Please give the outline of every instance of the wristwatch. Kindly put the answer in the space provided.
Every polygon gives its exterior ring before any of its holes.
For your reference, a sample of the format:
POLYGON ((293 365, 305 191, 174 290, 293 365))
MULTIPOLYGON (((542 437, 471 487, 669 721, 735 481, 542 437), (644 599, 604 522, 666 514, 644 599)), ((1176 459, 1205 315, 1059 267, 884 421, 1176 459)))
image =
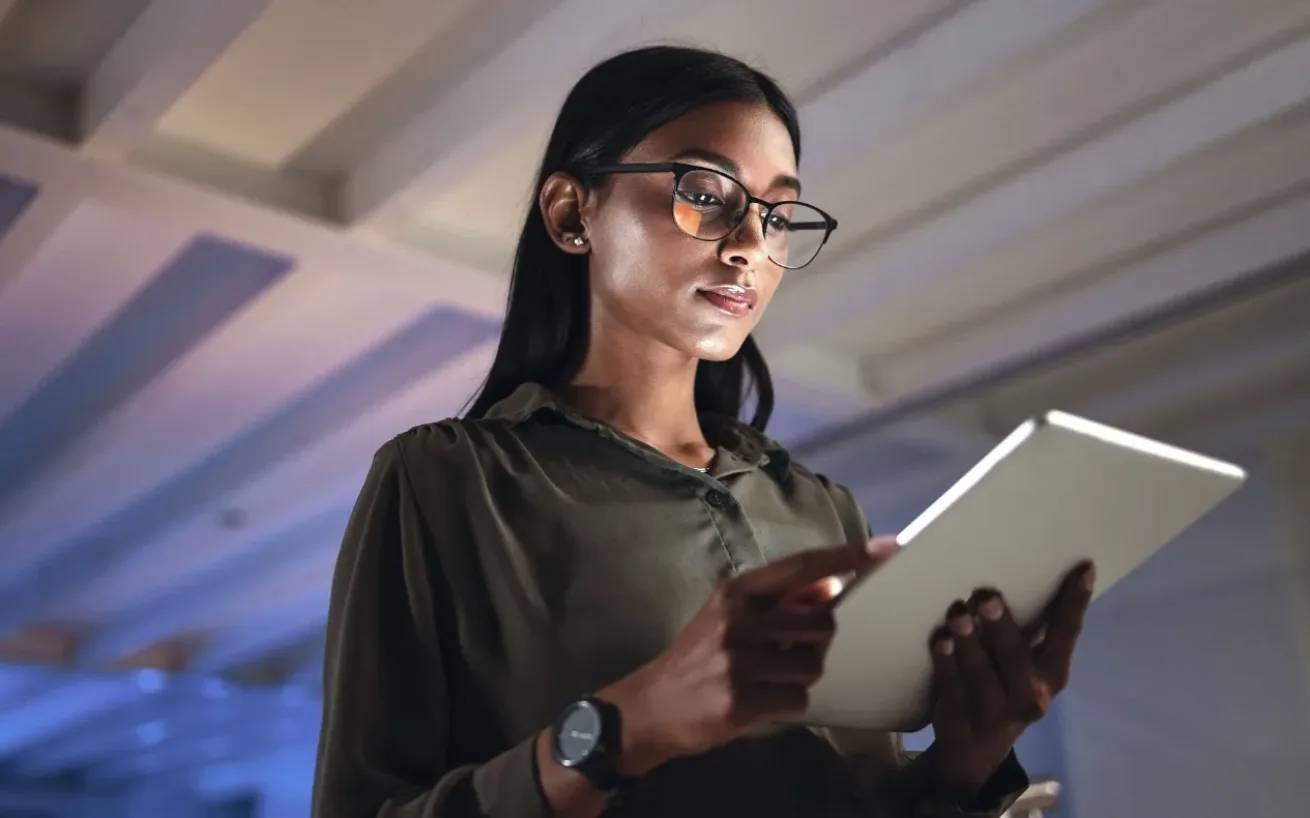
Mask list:
POLYGON ((621 732, 620 712, 615 705, 593 697, 587 697, 568 705, 557 718, 551 733, 551 749, 554 760, 562 766, 576 770, 604 795, 609 806, 616 806, 635 783, 635 779, 621 774, 616 768, 621 732))

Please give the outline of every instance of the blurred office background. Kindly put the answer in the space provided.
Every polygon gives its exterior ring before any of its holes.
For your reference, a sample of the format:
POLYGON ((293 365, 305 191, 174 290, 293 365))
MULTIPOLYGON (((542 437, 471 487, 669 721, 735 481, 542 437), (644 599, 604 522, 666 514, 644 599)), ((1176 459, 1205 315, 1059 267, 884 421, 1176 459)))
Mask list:
POLYGON ((773 71, 802 105, 807 197, 839 216, 841 228, 817 265, 788 276, 760 335, 781 390, 773 433, 812 465, 854 488, 879 530, 902 526, 1027 414, 1055 406, 1242 462, 1254 476, 1242 493, 1105 597, 1088 622, 1073 686, 1021 746, 1028 768, 1062 787, 1052 813, 1076 818, 1303 816, 1310 801, 1310 0, 756 0, 177 0, 0 0, 0 815, 27 818, 305 818, 316 737, 325 606, 339 533, 374 448, 404 428, 458 412, 493 352, 508 257, 544 136, 566 89, 589 64, 629 45, 664 39, 718 46, 773 71))

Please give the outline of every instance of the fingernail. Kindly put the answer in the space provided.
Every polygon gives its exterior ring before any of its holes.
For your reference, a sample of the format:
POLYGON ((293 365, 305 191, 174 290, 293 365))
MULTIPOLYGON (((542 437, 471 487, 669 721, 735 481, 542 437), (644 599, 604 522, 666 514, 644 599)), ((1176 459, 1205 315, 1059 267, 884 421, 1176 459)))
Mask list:
POLYGON ((1095 565, 1089 565, 1084 572, 1082 579, 1082 583, 1084 590, 1089 592, 1095 589, 1096 573, 1095 565))
POLYGON ((824 601, 830 601, 836 598, 841 592, 844 584, 842 578, 833 576, 821 581, 820 586, 820 594, 824 601))
POLYGON ((973 622, 971 617, 965 616, 953 617, 947 622, 949 627, 958 637, 967 637, 971 635, 973 631, 973 622))
POLYGON ((935 646, 935 650, 942 656, 949 656, 953 655, 954 649, 954 640, 947 638, 938 641, 935 646))
POLYGON ((989 621, 995 621, 1000 619, 1003 614, 1005 609, 1004 604, 999 597, 993 596, 983 601, 979 606, 979 612, 982 617, 989 621))
POLYGON ((891 537, 880 536, 871 538, 865 542, 866 551, 871 555, 877 557, 884 557, 892 555, 899 550, 899 546, 895 539, 891 537))

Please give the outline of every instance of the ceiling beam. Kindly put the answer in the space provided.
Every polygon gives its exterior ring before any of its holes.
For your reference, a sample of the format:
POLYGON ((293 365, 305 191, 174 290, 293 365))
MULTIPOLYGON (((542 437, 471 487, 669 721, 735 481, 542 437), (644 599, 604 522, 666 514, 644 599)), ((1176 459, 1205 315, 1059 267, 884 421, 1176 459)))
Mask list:
MULTIPOLYGON (((300 274, 222 327, 221 336, 206 340, 120 404, 97 416, 87 432, 72 440, 4 500, 11 511, 0 525, 0 538, 14 544, 4 578, 14 581, 19 572, 34 571, 22 581, 24 589, 0 604, 0 622, 21 613, 35 614, 17 599, 33 605, 58 605, 58 590, 121 562, 126 553, 256 476, 269 466, 327 439, 376 403, 404 390, 490 338, 496 325, 452 310, 429 309, 416 316, 387 299, 370 304, 370 294, 355 286, 333 293, 312 275, 300 274), (206 411, 214 371, 232 372, 223 411, 206 411), (354 311, 349 327, 339 325, 340 315, 354 311), (130 471, 120 467, 124 456, 133 462, 130 471), (330 334, 316 332, 318 327, 335 327, 330 334), (279 317, 295 312, 295 322, 279 317)), ((12 439, 23 441, 24 430, 40 428, 36 420, 13 427, 12 439)), ((211 264, 210 274, 231 274, 235 271, 211 264)), ((60 403, 49 397, 47 412, 56 413, 60 403)), ((461 402, 468 393, 455 393, 446 402, 461 402)), ((211 289, 211 301, 220 302, 220 294, 211 289)))
POLYGON ((54 232, 62 225, 79 205, 81 198, 68 173, 53 173, 40 180, 31 178, 24 168, 0 160, 0 183, 8 199, 19 203, 12 205, 5 222, 0 227, 0 292, 25 271, 34 257, 46 246, 54 232))
MULTIPOLYGON (((1080 413, 1104 422, 1126 425, 1160 411, 1181 410, 1222 394, 1239 394, 1256 384, 1280 373, 1293 374, 1310 367, 1310 325, 1297 331, 1241 343, 1195 361, 1171 365, 1167 372, 1155 374, 1075 409, 1080 413)), ((1310 428, 1310 415, 1306 415, 1306 426, 1310 428)))
MULTIPOLYGON (((868 384, 867 369, 859 359, 812 344, 800 344, 769 352, 768 360, 779 402, 789 407, 794 407, 821 417, 824 424, 838 424, 874 410, 887 402, 887 397, 868 384)), ((984 451, 997 441, 981 427, 924 416, 905 420, 888 432, 897 439, 933 447, 943 452, 965 455, 984 451)), ((813 434, 816 429, 807 429, 804 434, 813 434)))
POLYGON ((68 215, 37 254, 0 293, 0 347, 24 351, 0 362, 0 381, 7 385, 0 397, 0 494, 7 502, 11 492, 32 485, 40 471, 57 463, 60 450, 75 443, 102 412, 110 411, 185 352, 209 330, 260 295, 286 268, 288 262, 247 253, 244 248, 230 248, 225 252, 193 241, 192 233, 170 222, 146 223, 131 213, 88 201, 68 215), (160 321, 160 310, 175 317, 160 321))
MULTIPOLYGON (((133 527, 127 517, 109 529, 122 529, 128 537, 90 539, 82 546, 65 550, 0 605, 0 629, 15 628, 46 615, 57 615, 59 602, 92 582, 110 582, 140 588, 139 577, 148 577, 158 585, 158 564, 173 562, 206 568, 203 578, 180 576, 183 590, 164 595, 160 608, 135 609, 82 645, 77 658, 82 666, 118 659, 205 618, 216 607, 239 614, 234 594, 248 584, 251 572, 242 560, 272 560, 258 565, 260 574, 272 573, 303 559, 313 560, 319 548, 334 556, 345 522, 339 513, 352 502, 374 451, 397 431, 457 414, 486 371, 497 343, 488 340, 380 403, 361 411, 313 446, 289 453, 274 463, 260 462, 260 467, 233 471, 224 481, 200 481, 184 494, 174 493, 165 505, 181 510, 179 516, 158 527, 133 527), (218 511, 236 508, 252 523, 236 532, 212 525, 218 511), (98 566, 107 564, 122 566, 108 576, 98 566), (229 578, 226 582, 215 581, 214 570, 229 578), (193 561, 177 555, 198 555, 193 561), (269 554, 259 554, 270 543, 269 554), (288 532, 299 532, 287 541, 288 532)), ((242 645, 218 645, 220 649, 240 654, 242 645)), ((251 449, 272 447, 271 442, 251 449)))
POLYGON ((1122 341, 1304 276, 1304 260, 1310 252, 1310 196, 1303 196, 1095 278, 1081 287, 1035 305, 1003 323, 988 324, 933 346, 882 364, 882 380, 896 383, 899 398, 892 404, 796 444, 793 449, 808 456, 822 456, 832 450, 849 449, 857 441, 907 417, 975 396, 994 386, 1043 369, 1107 344, 1122 341))
POLYGON ((782 293, 762 336, 768 343, 781 345, 812 339, 831 328, 859 320, 873 320, 877 309, 892 309, 900 300, 932 288, 944 287, 970 271, 974 262, 1110 193, 1228 137, 1292 109, 1310 99, 1310 37, 1286 45, 1127 124, 990 189, 937 218, 903 232, 814 279, 807 287, 782 293))
MULTIPOLYGON (((82 199, 66 173, 48 175, 43 184, 16 176, 7 179, 0 175, 0 183, 14 196, 17 190, 30 197, 8 225, 0 225, 0 310, 0 348, 11 349, 25 348, 25 355, 7 355, 0 358, 0 382, 6 385, 0 392, 0 419, 6 418, 51 370, 50 365, 62 359, 68 350, 33 348, 30 321, 39 320, 40 313, 33 313, 31 301, 37 291, 46 289, 45 279, 51 271, 41 267, 40 260, 68 252, 67 242, 53 242, 77 209, 82 199)), ((46 336, 60 334, 56 328, 43 324, 46 336)), ((0 174, 6 169, 0 161, 0 174)))
POLYGON ((304 574, 301 565, 318 565, 315 573, 322 581, 313 583, 313 590, 330 582, 331 570, 350 511, 349 505, 326 511, 305 523, 260 541, 237 556, 220 564, 167 593, 156 596, 124 617, 86 639, 77 650, 75 661, 79 667, 98 667, 127 656, 176 634, 222 620, 233 611, 248 610, 249 605, 241 600, 265 598, 285 584, 288 574, 304 574))
POLYGON ((871 351, 870 363, 895 358, 903 352, 929 347, 963 328, 1005 319, 1018 308, 1171 245, 1185 241, 1310 188, 1310 108, 1306 107, 1199 154, 1082 208, 1075 213, 974 263, 968 276, 956 280, 949 289, 927 291, 898 305, 898 309, 880 311, 875 321, 861 322, 839 331, 828 345, 835 346, 840 342, 871 351))
POLYGON ((180 632, 191 631, 250 607, 249 602, 282 593, 289 579, 309 585, 300 592, 305 593, 328 587, 341 537, 351 513, 349 504, 329 510, 309 520, 245 548, 241 554, 222 563, 163 594, 156 595, 124 617, 95 632, 79 646, 74 660, 82 669, 103 666, 180 632))
MULTIPOLYGON (((55 360, 40 388, 0 426, 0 488, 6 520, 0 527, 0 537, 13 545, 5 579, 23 567, 23 558, 40 558, 46 542, 58 541, 60 528, 80 518, 68 511, 79 504, 83 521, 132 492, 190 453, 180 441, 196 441, 197 404, 185 404, 187 392, 174 392, 174 401, 155 404, 160 412, 152 417, 141 413, 141 405, 158 396, 161 385, 177 386, 177 378, 198 360, 214 364, 209 336, 247 329, 258 304, 281 290, 291 261, 199 236, 160 269, 130 270, 126 279, 149 282, 124 298, 122 305, 102 326, 86 328, 67 360, 55 360), (96 502, 87 497, 46 518, 45 533, 26 527, 53 496, 73 489, 80 478, 95 483, 96 502), (136 451, 131 472, 104 464, 103 458, 120 445, 136 451), (173 416, 174 437, 168 438, 169 424, 160 420, 190 406, 190 420, 173 416), (158 431, 166 436, 156 440, 161 449, 150 452, 138 447, 158 431), (115 475, 107 481, 87 475, 99 464, 115 475)), ((60 314, 63 304, 46 298, 36 315, 60 314)), ((103 288, 95 276, 85 287, 93 292, 103 288)), ((84 277, 88 267, 70 271, 84 277)), ((290 362, 278 373, 286 377, 290 362)), ((101 272, 93 260, 89 269, 101 272)), ((205 388, 193 382, 192 391, 205 388)), ((76 292, 83 282, 75 278, 76 292)), ((38 327, 31 334, 40 340, 38 327)))
MULTIPOLYGON (((361 240, 330 225, 252 201, 80 153, 52 141, 0 124, 0 173, 31 181, 47 191, 59 190, 68 196, 71 208, 83 197, 93 196, 98 202, 133 211, 144 219, 160 219, 190 227, 194 232, 215 234, 271 253, 296 258, 300 268, 314 271, 315 276, 364 278, 374 291, 399 293, 406 299, 453 306, 498 320, 503 312, 506 281, 500 276, 384 241, 361 240)), ((0 247, 0 259, 8 252, 20 253, 7 239, 0 247)), ((9 269, 8 264, 0 264, 0 282, 9 269)))
POLYGON ((268 167, 178 138, 156 135, 144 146, 131 155, 131 166, 160 175, 172 177, 316 220, 327 221, 335 219, 335 185, 329 177, 292 168, 268 167))
MULTIPOLYGON (((457 415, 488 369, 497 342, 487 340, 382 401, 354 411, 346 422, 325 431, 313 446, 286 450, 283 438, 315 420, 292 412, 275 417, 245 438, 250 443, 230 457, 215 458, 155 494, 155 499, 163 498, 163 515, 150 497, 114 517, 109 528, 123 536, 92 536, 66 547, 0 602, 0 631, 12 630, 48 615, 58 616, 60 601, 93 583, 110 583, 115 587, 138 588, 147 582, 158 584, 160 565, 208 566, 221 554, 235 559, 256 545, 352 501, 375 450, 392 435, 419 424, 457 415), (212 523, 219 513, 236 508, 248 522, 235 531, 212 523), (107 575, 105 565, 115 566, 107 575)), ((110 633, 101 637, 110 644, 133 643, 134 648, 146 647, 140 636, 110 633)), ((193 601, 198 608, 210 604, 203 599, 211 587, 207 585, 193 601)), ((366 390, 363 397, 377 398, 366 390)))
POLYGON ((1306 435, 1310 430, 1310 391, 1303 389, 1279 401, 1269 403, 1252 411, 1228 418, 1205 429, 1204 436, 1193 433, 1198 443, 1224 454, 1237 457, 1258 454, 1263 449, 1276 448, 1290 438, 1306 435))
POLYGON ((979 0, 959 4, 943 19, 805 104, 800 113, 806 127, 804 175, 820 180, 839 173, 869 150, 869 146, 922 110, 968 88, 989 72, 1005 67, 1008 63, 1096 12, 1115 5, 1119 0, 1064 0, 1055 4, 1046 0, 979 0))
POLYGON ((551 11, 415 116, 349 172, 342 189, 340 209, 347 224, 376 231, 397 232, 404 229, 430 203, 473 166, 489 160, 502 147, 521 137, 522 130, 547 121, 567 90, 599 59, 641 42, 643 16, 657 13, 661 19, 676 20, 699 5, 686 0, 624 0, 558 0, 551 11), (513 103, 506 103, 512 89, 513 103))
POLYGON ((1088 283, 1038 303, 1003 322, 994 323, 951 336, 949 340, 885 362, 883 368, 888 380, 897 384, 898 390, 916 393, 983 372, 992 371, 1044 349, 1056 348, 1135 317, 1154 314, 1181 300, 1200 295, 1310 253, 1310 196, 1302 196, 1122 267, 1111 274, 1089 277, 1088 283))
POLYGON ((260 18, 273 0, 225 0, 219 4, 208 0, 153 0, 112 48, 85 85, 80 112, 82 149, 99 157, 121 159, 150 138, 158 122, 250 25, 260 18))

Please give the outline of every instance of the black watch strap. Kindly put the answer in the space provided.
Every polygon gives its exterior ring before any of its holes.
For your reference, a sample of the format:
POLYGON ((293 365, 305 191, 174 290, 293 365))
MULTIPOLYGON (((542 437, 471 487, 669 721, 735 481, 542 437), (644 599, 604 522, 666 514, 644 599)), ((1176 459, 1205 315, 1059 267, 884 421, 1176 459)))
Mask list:
POLYGON ((602 750, 580 770, 603 795, 609 807, 616 807, 622 804, 636 783, 636 779, 622 774, 616 768, 617 754, 621 745, 622 726, 621 713, 616 705, 590 696, 588 700, 600 712, 602 723, 602 750))
POLYGON ((614 705, 599 698, 589 697, 581 701, 593 707, 600 716, 601 724, 600 742, 591 756, 572 767, 585 777, 604 797, 609 808, 619 806, 631 791, 637 779, 622 774, 616 769, 617 753, 621 744, 622 726, 620 710, 614 705))

